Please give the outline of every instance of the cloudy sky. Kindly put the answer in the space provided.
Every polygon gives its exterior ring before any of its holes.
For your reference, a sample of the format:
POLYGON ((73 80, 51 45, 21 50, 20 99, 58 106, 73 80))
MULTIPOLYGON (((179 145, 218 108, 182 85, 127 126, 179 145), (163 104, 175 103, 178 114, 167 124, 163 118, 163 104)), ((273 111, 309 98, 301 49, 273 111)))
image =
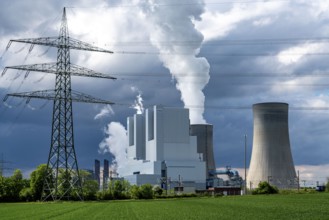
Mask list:
MULTIPOLYGON (((329 46, 329 0, 323 0, 186 0, 178 1, 165 0, 72 0, 47 1, 39 0, 3 0, 0 4, 0 68, 7 66, 51 62, 56 61, 56 49, 36 45, 29 54, 30 45, 15 43, 5 50, 10 39, 58 36, 63 7, 67 7, 67 14, 70 36, 103 48, 114 51, 114 55, 82 51, 71 51, 71 63, 115 76, 118 80, 107 80, 72 76, 72 89, 115 102, 112 107, 92 104, 74 103, 74 127, 76 151, 80 168, 92 168, 94 159, 112 158, 101 143, 109 141, 109 123, 119 122, 126 127, 126 118, 137 112, 133 106, 141 98, 145 109, 157 104, 172 107, 189 107, 191 123, 209 123, 214 125, 214 150, 217 167, 231 166, 235 168, 242 168, 244 163, 244 135, 247 135, 248 159, 251 155, 252 139, 252 105, 261 102, 286 102, 290 105, 289 120, 291 145, 294 162, 303 180, 324 181, 329 174, 329 120, 328 78, 329 74, 328 50, 329 46)), ((0 150, 8 168, 19 168, 26 172, 46 162, 50 146, 52 102, 41 100, 33 100, 27 105, 23 99, 11 98, 0 105, 0 150)), ((23 72, 9 69, 0 79, 0 94, 2 99, 7 93, 24 92, 54 88, 55 76, 50 74, 32 72, 27 75, 23 72)))

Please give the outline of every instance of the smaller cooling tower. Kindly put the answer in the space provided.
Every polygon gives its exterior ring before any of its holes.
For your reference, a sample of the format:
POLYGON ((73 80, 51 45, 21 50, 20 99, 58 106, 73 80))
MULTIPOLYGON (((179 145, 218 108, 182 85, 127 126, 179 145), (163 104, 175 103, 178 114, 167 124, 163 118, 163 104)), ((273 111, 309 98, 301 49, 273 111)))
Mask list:
POLYGON ((253 105, 254 126, 253 131, 253 143, 252 154, 248 173, 247 182, 251 188, 257 188, 259 181, 266 181, 273 185, 274 185, 281 189, 297 188, 297 180, 290 147, 288 124, 288 104, 284 103, 260 103, 253 105))
POLYGON ((213 146, 213 125, 207 124, 195 124, 190 126, 190 135, 193 136, 197 136, 197 152, 201 154, 202 154, 203 159, 206 163, 207 178, 211 178, 210 177, 209 173, 213 173, 216 169, 214 157, 213 146))

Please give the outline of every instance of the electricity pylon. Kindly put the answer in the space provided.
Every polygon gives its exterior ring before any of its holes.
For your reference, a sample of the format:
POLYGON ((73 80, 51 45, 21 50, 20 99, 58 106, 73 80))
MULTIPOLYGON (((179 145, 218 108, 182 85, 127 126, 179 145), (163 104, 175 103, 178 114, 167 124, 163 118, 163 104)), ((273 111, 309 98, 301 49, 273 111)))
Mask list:
POLYGON ((78 92, 71 90, 71 75, 115 79, 114 77, 100 73, 70 63, 70 49, 91 51, 109 53, 113 53, 112 51, 106 50, 78 40, 69 37, 66 14, 66 10, 64 7, 59 37, 52 37, 25 39, 10 40, 7 47, 8 48, 12 42, 30 43, 31 45, 29 52, 32 50, 34 45, 41 45, 55 47, 57 48, 57 63, 51 63, 15 66, 5 67, 3 75, 7 69, 27 70, 27 74, 31 71, 43 72, 56 74, 55 90, 48 90, 7 94, 4 101, 10 96, 27 98, 27 103, 33 98, 53 100, 52 132, 51 139, 51 145, 47 165, 47 173, 44 180, 43 189, 42 200, 59 200, 70 199, 72 195, 77 196, 78 199, 83 200, 82 187, 75 150, 73 130, 73 124, 72 101, 90 103, 115 104, 112 102, 100 99, 78 92))

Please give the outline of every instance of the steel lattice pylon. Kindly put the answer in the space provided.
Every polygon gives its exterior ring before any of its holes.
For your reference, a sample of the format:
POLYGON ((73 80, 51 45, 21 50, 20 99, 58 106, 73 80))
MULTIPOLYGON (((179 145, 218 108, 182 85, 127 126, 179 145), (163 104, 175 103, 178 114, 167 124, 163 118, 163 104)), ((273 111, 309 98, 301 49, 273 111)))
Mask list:
POLYGON ((65 8, 64 7, 59 37, 36 38, 30 39, 11 40, 6 48, 13 42, 31 43, 30 52, 34 45, 46 45, 58 48, 57 55, 57 63, 52 63, 28 65, 5 67, 3 74, 9 69, 16 69, 30 71, 38 71, 52 73, 56 74, 55 90, 49 90, 8 94, 4 100, 9 96, 20 97, 27 98, 27 103, 32 98, 48 99, 53 100, 52 132, 51 139, 51 145, 47 165, 47 174, 44 182, 42 200, 57 200, 70 199, 72 196, 83 201, 82 189, 77 160, 75 151, 73 129, 73 124, 72 101, 107 104, 114 104, 114 103, 89 96, 72 90, 71 87, 71 75, 115 79, 114 77, 96 72, 70 63, 70 49, 86 50, 109 53, 114 53, 111 51, 99 48, 75 39, 70 38, 69 35, 65 8))

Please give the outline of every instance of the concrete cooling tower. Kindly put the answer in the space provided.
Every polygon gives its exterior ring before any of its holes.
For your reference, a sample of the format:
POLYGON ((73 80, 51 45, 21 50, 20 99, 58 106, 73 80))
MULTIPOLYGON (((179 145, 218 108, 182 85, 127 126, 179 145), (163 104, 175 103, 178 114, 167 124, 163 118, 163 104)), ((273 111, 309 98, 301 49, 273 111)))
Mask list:
POLYGON ((190 135, 193 136, 197 136, 197 152, 201 154, 202 154, 203 160, 204 161, 206 162, 206 166, 207 178, 210 178, 210 173, 214 172, 216 169, 213 150, 213 126, 209 124, 195 124, 190 126, 190 135))
POLYGON ((253 143, 252 154, 247 179, 247 183, 250 188, 256 188, 261 181, 266 181, 280 189, 284 189, 297 188, 297 179, 290 147, 288 124, 288 104, 284 103, 261 103, 253 105, 253 115, 254 119, 253 136, 253 143))

